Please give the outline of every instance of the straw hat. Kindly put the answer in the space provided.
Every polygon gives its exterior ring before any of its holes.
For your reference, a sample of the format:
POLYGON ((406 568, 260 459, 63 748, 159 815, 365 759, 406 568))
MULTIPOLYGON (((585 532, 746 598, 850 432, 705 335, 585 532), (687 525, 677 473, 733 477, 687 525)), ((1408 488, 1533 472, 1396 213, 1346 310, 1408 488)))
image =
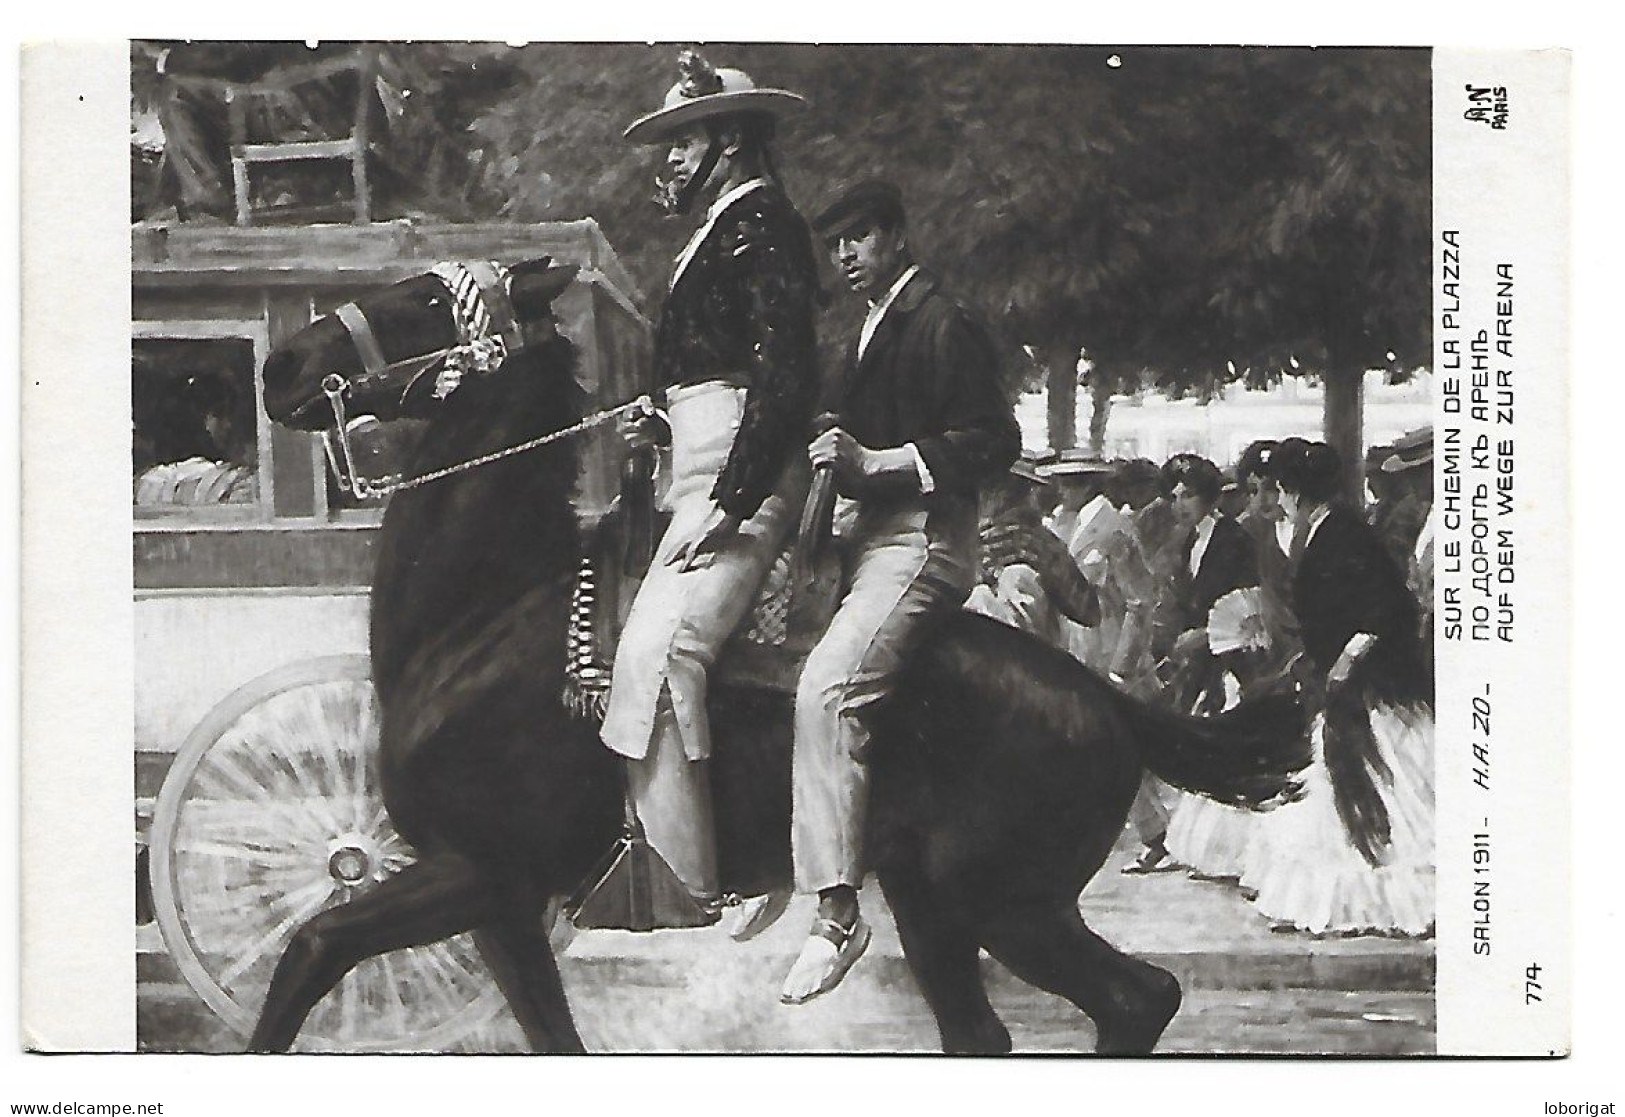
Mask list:
POLYGON ((1043 463, 1038 469, 1047 479, 1074 477, 1100 476, 1113 474, 1116 468, 1114 464, 1092 455, 1083 450, 1071 449, 1063 449, 1053 460, 1043 463))
POLYGON ((1024 450, 1008 470, 1011 475, 1039 485, 1046 485, 1050 482, 1043 472, 1048 463, 1046 455, 1033 453, 1024 450))
POLYGON ((1397 473, 1430 463, 1433 458, 1433 429, 1430 425, 1405 434, 1394 442, 1392 454, 1381 464, 1384 473, 1397 473))

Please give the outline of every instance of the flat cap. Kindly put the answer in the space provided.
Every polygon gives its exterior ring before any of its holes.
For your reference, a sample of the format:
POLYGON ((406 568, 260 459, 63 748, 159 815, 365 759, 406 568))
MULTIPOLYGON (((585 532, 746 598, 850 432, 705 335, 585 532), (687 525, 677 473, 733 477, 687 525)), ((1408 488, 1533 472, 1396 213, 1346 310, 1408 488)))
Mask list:
POLYGON ((841 193, 813 219, 813 227, 820 235, 829 236, 844 232, 864 221, 874 221, 891 228, 904 223, 904 212, 901 190, 888 180, 869 179, 858 182, 841 193))

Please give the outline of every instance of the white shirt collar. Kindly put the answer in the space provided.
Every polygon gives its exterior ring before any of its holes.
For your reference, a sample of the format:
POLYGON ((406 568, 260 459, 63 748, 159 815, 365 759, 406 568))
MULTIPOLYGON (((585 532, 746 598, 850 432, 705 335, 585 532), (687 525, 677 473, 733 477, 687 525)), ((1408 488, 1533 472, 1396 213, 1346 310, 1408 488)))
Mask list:
POLYGON ((920 270, 918 265, 911 264, 897 278, 882 299, 871 304, 861 332, 857 351, 859 359, 861 359, 875 331, 886 313, 905 287, 920 270))
POLYGON ((1272 533, 1275 543, 1282 555, 1290 556, 1294 527, 1291 519, 1284 517, 1274 523, 1272 533))
POLYGON ((1413 553, 1416 560, 1419 564, 1426 561, 1428 550, 1432 547, 1434 534, 1434 518, 1430 507, 1418 536, 1413 553))
POLYGON ((1306 550, 1316 533, 1331 511, 1331 504, 1324 504, 1317 507, 1315 511, 1310 514, 1309 525, 1305 538, 1304 545, 1306 550))
POLYGON ((1195 537, 1191 550, 1189 564, 1189 571, 1193 577, 1198 574, 1202 560, 1211 540, 1213 531, 1218 521, 1218 511, 1211 511, 1198 522, 1195 529, 1195 537))
POLYGON ((726 191, 717 198, 708 209, 706 220, 696 231, 677 258, 671 281, 668 289, 674 288, 700 246, 704 241, 723 212, 737 200, 754 190, 766 185, 766 179, 758 177, 749 180, 726 191))

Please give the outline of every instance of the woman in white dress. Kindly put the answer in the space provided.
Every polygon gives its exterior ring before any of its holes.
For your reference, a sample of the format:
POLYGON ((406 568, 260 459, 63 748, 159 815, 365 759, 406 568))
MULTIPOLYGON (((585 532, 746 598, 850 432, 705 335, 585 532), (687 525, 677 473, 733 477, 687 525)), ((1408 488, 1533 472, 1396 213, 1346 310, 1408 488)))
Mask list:
POLYGON ((1304 797, 1279 809, 1267 825, 1265 847, 1247 877, 1257 890, 1256 907, 1279 926, 1321 933, 1380 933, 1416 936, 1430 933, 1434 920, 1433 709, 1429 670, 1417 637, 1417 609, 1401 571, 1363 518, 1334 499, 1339 487, 1340 461, 1329 446, 1288 438, 1270 461, 1289 520, 1296 526, 1291 587, 1305 655, 1306 693, 1319 710, 1313 721, 1313 760, 1304 777, 1304 797))

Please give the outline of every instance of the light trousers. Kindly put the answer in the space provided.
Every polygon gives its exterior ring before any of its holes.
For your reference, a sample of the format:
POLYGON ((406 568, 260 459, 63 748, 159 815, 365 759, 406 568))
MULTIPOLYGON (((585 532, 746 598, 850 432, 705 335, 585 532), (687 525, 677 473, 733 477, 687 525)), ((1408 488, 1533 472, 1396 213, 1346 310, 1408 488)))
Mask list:
POLYGON ((795 704, 792 849, 797 890, 808 894, 839 885, 860 886, 865 870, 863 843, 868 807, 868 770, 863 761, 870 737, 861 719, 863 709, 887 695, 925 620, 941 609, 958 607, 970 590, 974 568, 974 509, 951 507, 946 515, 911 507, 886 511, 860 511, 850 537, 839 541, 847 590, 827 630, 808 657, 798 683, 795 704))

